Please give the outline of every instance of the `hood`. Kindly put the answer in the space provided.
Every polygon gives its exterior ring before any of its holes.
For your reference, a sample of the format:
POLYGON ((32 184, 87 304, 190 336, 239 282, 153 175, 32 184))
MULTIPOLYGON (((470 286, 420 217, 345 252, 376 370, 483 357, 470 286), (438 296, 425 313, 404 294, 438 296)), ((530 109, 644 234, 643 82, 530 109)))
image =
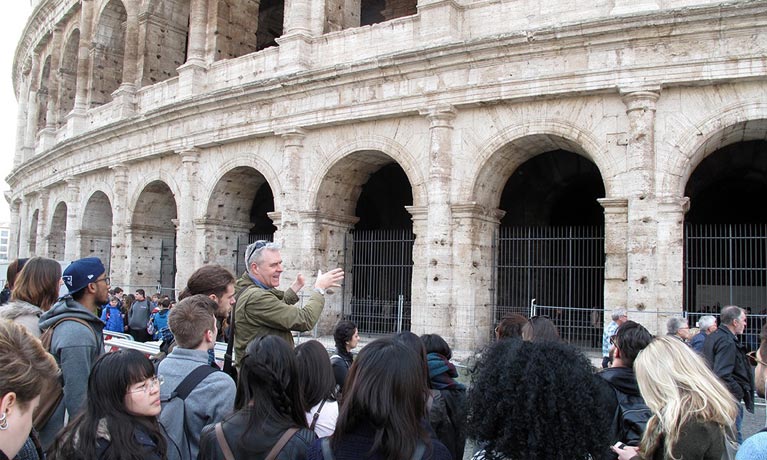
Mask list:
POLYGON ((632 368, 624 368, 614 367, 603 370, 599 375, 616 389, 628 395, 641 396, 634 372, 632 368))
POLYGON ((99 330, 103 326, 103 322, 91 312, 87 310, 84 306, 77 302, 69 296, 67 296, 58 302, 48 311, 44 313, 40 319, 40 329, 44 330, 56 323, 60 319, 64 317, 75 317, 86 321, 95 324, 99 330))
POLYGON ((19 317, 28 315, 40 317, 43 313, 41 309, 34 305, 24 301, 16 300, 0 307, 0 318, 11 320, 14 320, 19 317))

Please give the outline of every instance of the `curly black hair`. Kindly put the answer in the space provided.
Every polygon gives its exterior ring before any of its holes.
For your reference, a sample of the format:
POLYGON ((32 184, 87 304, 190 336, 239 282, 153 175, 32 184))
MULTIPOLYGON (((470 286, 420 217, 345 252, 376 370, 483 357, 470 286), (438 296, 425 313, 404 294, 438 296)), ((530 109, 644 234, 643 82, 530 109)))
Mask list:
POLYGON ((486 458, 500 458, 541 460, 601 458, 609 451, 611 418, 615 411, 615 402, 610 389, 595 373, 595 369, 584 356, 570 345, 557 342, 532 343, 515 340, 501 340, 488 347, 472 371, 472 387, 469 393, 468 434, 480 444, 486 445, 486 458))

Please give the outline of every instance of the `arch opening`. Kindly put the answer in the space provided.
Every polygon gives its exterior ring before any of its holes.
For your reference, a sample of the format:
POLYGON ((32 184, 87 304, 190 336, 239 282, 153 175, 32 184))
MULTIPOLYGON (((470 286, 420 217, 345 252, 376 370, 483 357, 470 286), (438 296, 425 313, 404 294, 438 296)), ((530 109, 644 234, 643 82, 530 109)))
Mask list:
POLYGON ((28 242, 28 250, 30 257, 37 255, 37 235, 39 216, 39 209, 36 209, 33 213, 30 222, 28 242))
POLYGON ((96 107, 112 101, 112 93, 118 89, 122 82, 127 15, 124 5, 120 0, 110 0, 102 12, 95 31, 91 56, 91 85, 89 93, 89 107, 96 107))
POLYGON ((49 54, 45 59, 40 76, 40 83, 37 95, 38 112, 37 127, 38 131, 44 129, 47 124, 47 108, 49 97, 50 76, 51 66, 51 57, 49 54))
POLYGON ((81 231, 81 257, 96 257, 100 258, 109 272, 111 265, 112 233, 113 215, 111 203, 107 195, 99 190, 91 195, 84 209, 81 231))
POLYGON ((216 24, 218 32, 215 37, 215 60, 232 59, 274 46, 279 46, 275 39, 283 35, 285 0, 245 0, 238 2, 218 2, 216 13, 216 24), (257 24, 255 32, 253 28, 253 23, 257 24))
POLYGON ((140 26, 146 30, 144 50, 140 67, 143 69, 141 79, 142 86, 147 86, 178 76, 177 69, 186 62, 188 49, 190 14, 190 0, 164 0, 160 2, 155 1, 148 9, 147 13, 139 17, 140 26))
POLYGON ((59 100, 58 105, 59 109, 58 126, 66 124, 66 116, 73 110, 76 96, 76 88, 78 57, 78 53, 80 38, 80 32, 76 28, 70 35, 65 46, 61 59, 60 74, 60 88, 58 96, 59 100))
POLYGON ((67 222, 67 207, 66 203, 62 201, 57 204, 53 214, 49 235, 48 250, 48 256, 53 259, 59 261, 63 261, 65 258, 65 254, 67 222))
POLYGON ((131 248, 131 262, 130 267, 134 288, 142 288, 146 290, 156 290, 174 297, 176 266, 176 230, 177 208, 175 197, 167 184, 161 181, 153 181, 144 188, 139 196, 134 209, 130 230, 131 248))

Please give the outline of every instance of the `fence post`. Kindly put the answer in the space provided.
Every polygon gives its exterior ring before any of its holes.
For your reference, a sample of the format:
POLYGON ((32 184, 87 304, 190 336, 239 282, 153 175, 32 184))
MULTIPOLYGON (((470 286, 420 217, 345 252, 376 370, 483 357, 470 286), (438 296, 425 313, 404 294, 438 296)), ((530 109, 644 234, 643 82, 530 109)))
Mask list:
POLYGON ((397 331, 398 333, 402 332, 403 313, 404 303, 404 297, 401 293, 398 296, 398 314, 397 331))

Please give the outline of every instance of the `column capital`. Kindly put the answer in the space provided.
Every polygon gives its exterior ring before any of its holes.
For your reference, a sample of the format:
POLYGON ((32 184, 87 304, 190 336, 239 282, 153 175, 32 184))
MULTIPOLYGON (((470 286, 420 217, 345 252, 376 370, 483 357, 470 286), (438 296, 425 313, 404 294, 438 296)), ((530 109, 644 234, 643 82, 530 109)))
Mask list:
POLYGON ((275 131, 275 134, 282 137, 285 147, 299 147, 303 146, 303 142, 308 132, 304 129, 299 127, 291 127, 284 129, 275 131))
POLYGON ((195 164, 199 162, 199 158, 201 151, 201 149, 195 147, 182 149, 176 152, 181 158, 182 164, 186 165, 191 164, 195 164))
POLYGON ((600 198, 596 200, 604 209, 604 213, 626 213, 628 210, 628 198, 600 198))
POLYGON ((359 221, 359 217, 347 215, 328 213, 317 210, 313 211, 305 211, 299 212, 299 216, 304 220, 312 220, 323 224, 347 228, 353 226, 359 221))
POLYGON ((499 224, 506 212, 500 209, 487 207, 474 202, 468 202, 464 203, 456 203, 449 206, 455 218, 465 218, 482 220, 490 223, 499 224))
POLYGON ((444 104, 434 106, 418 110, 419 114, 426 117, 430 122, 432 128, 443 127, 452 128, 453 122, 457 115, 457 111, 452 105, 444 104))
POLYGON ((660 88, 656 90, 647 90, 621 91, 622 100, 627 108, 627 113, 636 110, 655 110, 657 101, 660 95, 660 88))
POLYGON ((668 214, 679 213, 686 214, 690 208, 690 197, 660 197, 658 200, 658 208, 660 213, 668 214))
POLYGON ((405 206, 406 211, 410 214, 412 219, 414 223, 417 221, 426 221, 428 217, 428 212, 429 208, 426 206, 405 206))

